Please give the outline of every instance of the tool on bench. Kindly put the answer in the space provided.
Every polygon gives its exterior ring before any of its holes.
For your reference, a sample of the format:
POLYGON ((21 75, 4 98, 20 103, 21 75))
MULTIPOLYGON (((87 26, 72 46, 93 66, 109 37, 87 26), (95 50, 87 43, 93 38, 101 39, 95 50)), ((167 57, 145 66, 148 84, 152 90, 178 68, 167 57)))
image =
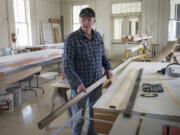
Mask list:
POLYGON ((153 84, 147 83, 143 83, 142 86, 143 92, 158 92, 159 93, 164 91, 161 84, 159 83, 151 83, 153 84))
POLYGON ((157 97, 159 95, 155 93, 141 93, 140 95, 143 97, 157 97))
POLYGON ((164 68, 162 68, 162 69, 157 71, 158 73, 162 73, 162 75, 165 75, 166 74, 173 77, 180 77, 180 64, 176 63, 172 63, 168 65, 164 68))
POLYGON ((156 93, 160 93, 164 91, 162 85, 159 83, 151 83, 153 84, 147 83, 143 83, 142 85, 142 89, 144 93, 139 94, 143 97, 156 97, 159 95, 156 93))

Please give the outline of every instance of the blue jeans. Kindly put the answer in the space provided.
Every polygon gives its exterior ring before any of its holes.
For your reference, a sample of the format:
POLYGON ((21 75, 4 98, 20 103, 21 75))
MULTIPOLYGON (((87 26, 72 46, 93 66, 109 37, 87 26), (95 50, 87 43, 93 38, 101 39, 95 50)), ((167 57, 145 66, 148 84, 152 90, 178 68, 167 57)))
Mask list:
MULTIPOLYGON (((77 103, 72 106, 72 111, 73 115, 78 112, 81 108, 83 108, 82 115, 83 118, 85 116, 86 104, 87 100, 88 102, 89 112, 89 116, 90 118, 94 118, 94 113, 92 107, 94 104, 99 98, 102 94, 101 87, 98 87, 87 96, 82 99, 77 103)), ((73 135, 81 135, 82 130, 84 122, 84 119, 80 119, 77 123, 74 119, 73 122, 73 135)), ((88 125, 86 134, 89 135, 96 135, 98 134, 94 133, 94 122, 90 120, 88 120, 88 125)), ((71 97, 73 97, 77 95, 77 91, 73 89, 71 91, 71 97)))

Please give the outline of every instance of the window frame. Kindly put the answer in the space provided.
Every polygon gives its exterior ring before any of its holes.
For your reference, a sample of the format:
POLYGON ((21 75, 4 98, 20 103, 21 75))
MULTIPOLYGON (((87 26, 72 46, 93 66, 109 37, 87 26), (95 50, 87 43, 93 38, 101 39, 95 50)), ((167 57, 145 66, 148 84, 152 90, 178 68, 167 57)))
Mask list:
POLYGON ((123 42, 120 40, 122 39, 115 39, 114 36, 114 20, 117 19, 122 19, 122 20, 127 17, 130 19, 134 18, 138 18, 139 20, 139 26, 138 24, 139 30, 138 30, 140 33, 140 26, 141 22, 140 21, 142 17, 142 1, 130 1, 126 2, 128 1, 124 1, 120 2, 122 1, 118 1, 116 2, 112 2, 110 5, 111 14, 110 12, 111 18, 111 28, 112 34, 111 38, 112 36, 111 43, 114 44, 123 42), (125 2, 129 3, 132 2, 141 2, 141 12, 135 12, 125 13, 113 14, 112 11, 112 5, 115 4, 121 3, 125 3, 125 2))
MULTIPOLYGON (((29 2, 31 1, 27 0, 23 0, 24 2, 25 19, 24 22, 18 21, 17 22, 15 18, 17 17, 14 16, 15 29, 17 37, 16 46, 22 47, 25 46, 32 46, 32 42, 31 31, 31 26, 30 11, 30 4, 29 2), (19 41, 17 33, 17 25, 19 24, 24 24, 26 25, 27 33, 27 44, 20 44, 18 43, 19 41)), ((15 5, 16 4, 16 8, 18 8, 18 4, 19 3, 14 3, 16 2, 13 0, 13 7, 14 9, 15 5)), ((18 15, 19 15, 18 11, 17 14, 18 15)), ((20 0, 16 0, 18 1, 20 0)), ((15 12, 15 9, 14 10, 15 12)))
POLYGON ((88 3, 82 3, 80 4, 73 4, 72 7, 72 25, 71 23, 72 28, 72 32, 76 31, 74 29, 74 24, 81 24, 79 23, 74 23, 74 19, 73 21, 74 17, 73 15, 74 15, 73 11, 73 7, 76 6, 80 6, 87 5, 87 7, 90 7, 90 4, 88 3))

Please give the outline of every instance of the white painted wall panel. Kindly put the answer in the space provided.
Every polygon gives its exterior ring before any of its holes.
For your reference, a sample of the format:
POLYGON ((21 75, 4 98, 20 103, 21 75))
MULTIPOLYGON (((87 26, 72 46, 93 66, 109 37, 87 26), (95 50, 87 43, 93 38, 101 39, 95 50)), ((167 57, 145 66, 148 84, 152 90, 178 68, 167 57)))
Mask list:
POLYGON ((97 0, 95 6, 96 4, 95 10, 96 8, 96 26, 97 32, 98 30, 101 34, 104 40, 105 48, 107 50, 109 50, 107 52, 110 57, 111 53, 110 55, 111 51, 111 28, 110 11, 111 13, 110 5, 108 1, 106 2, 103 1, 105 0, 97 0), (101 7, 103 6, 103 8, 99 8, 101 7))
POLYGON ((9 47, 9 35, 8 31, 9 27, 8 29, 8 24, 7 20, 2 20, 4 21, 0 21, 0 48, 5 48, 9 47))
POLYGON ((50 0, 37 0, 36 5, 37 3, 36 9, 37 7, 36 11, 37 11, 38 22, 39 20, 41 21, 45 21, 47 22, 50 17, 53 18, 60 18, 60 2, 58 2, 54 0, 48 1, 50 0))
POLYGON ((61 0, 30 0, 31 17, 32 31, 32 41, 33 39, 32 44, 34 45, 41 44, 40 39, 40 29, 39 24, 42 23, 47 23, 49 18, 55 18, 60 19, 61 14, 60 1, 61 0))
POLYGON ((0 48, 4 48, 9 47, 10 43, 9 45, 9 28, 7 18, 7 9, 6 0, 0 0, 0 48))
POLYGON ((142 29, 142 33, 147 33, 151 35, 152 37, 152 42, 153 44, 157 44, 159 41, 159 33, 158 35, 159 25, 158 27, 159 23, 158 19, 159 17, 159 0, 150 0, 152 1, 147 0, 143 0, 142 13, 143 11, 142 18, 142 23, 143 27, 142 29))
POLYGON ((3 18, 7 18, 7 11, 6 0, 0 0, 0 19, 2 17, 3 18))

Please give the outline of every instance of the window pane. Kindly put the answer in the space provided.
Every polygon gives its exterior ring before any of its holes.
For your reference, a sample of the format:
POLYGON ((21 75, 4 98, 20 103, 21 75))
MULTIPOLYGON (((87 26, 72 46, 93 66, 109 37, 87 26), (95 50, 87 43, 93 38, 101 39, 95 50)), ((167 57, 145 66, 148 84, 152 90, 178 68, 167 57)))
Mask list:
POLYGON ((27 24, 20 23, 16 23, 16 31, 17 39, 17 43, 19 46, 28 45, 28 35, 27 24))
POLYGON ((73 24, 73 31, 75 31, 79 29, 80 28, 80 24, 73 24))
POLYGON ((88 5, 79 5, 77 6, 73 6, 73 23, 79 23, 79 14, 81 10, 82 9, 88 7, 88 5))
POLYGON ((26 22, 25 17, 25 4, 24 0, 14 0, 14 6, 15 18, 15 22, 26 22))
POLYGON ((114 22, 114 39, 121 39, 122 33, 122 19, 115 19, 114 22))
POLYGON ((177 9, 176 13, 177 15, 176 20, 179 21, 180 21, 180 4, 176 4, 176 9, 177 9))
POLYGON ((82 9, 88 7, 88 5, 75 5, 77 6, 73 6, 73 31, 77 30, 77 26, 79 28, 80 24, 79 23, 79 14, 81 10, 82 9), (77 25, 77 24, 78 24, 79 25, 77 25))
POLYGON ((128 3, 118 3, 112 4, 112 14, 128 13, 142 12, 141 11, 141 2, 130 2, 128 3))
POLYGON ((176 22, 176 38, 180 38, 180 22, 176 22))
POLYGON ((138 18, 133 18, 135 19, 130 19, 131 24, 130 29, 130 34, 133 35, 137 34, 138 32, 138 18))

